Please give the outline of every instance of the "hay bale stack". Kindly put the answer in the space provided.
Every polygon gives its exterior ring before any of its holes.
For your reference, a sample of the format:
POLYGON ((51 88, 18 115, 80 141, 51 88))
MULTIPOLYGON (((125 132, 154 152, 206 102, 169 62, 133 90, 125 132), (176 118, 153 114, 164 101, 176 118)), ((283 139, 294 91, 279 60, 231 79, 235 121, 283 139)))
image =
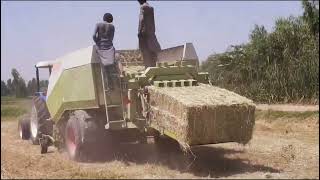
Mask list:
POLYGON ((174 134, 176 139, 181 142, 191 145, 210 144, 228 142, 237 142, 245 144, 248 143, 251 138, 254 124, 254 118, 255 106, 252 101, 228 90, 204 84, 200 84, 199 86, 185 87, 175 87, 161 88, 152 86, 148 87, 150 94, 150 103, 152 111, 152 119, 151 123, 153 126, 162 128, 169 132, 174 134))

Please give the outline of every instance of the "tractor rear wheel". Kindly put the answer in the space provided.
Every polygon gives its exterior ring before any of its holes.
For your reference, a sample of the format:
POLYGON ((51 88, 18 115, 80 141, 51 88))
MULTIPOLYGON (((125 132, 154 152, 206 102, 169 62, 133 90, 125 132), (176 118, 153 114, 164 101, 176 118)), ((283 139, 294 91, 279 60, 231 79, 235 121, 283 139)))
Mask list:
POLYGON ((98 121, 91 117, 86 111, 82 110, 77 110, 72 113, 67 122, 64 135, 65 135, 65 146, 70 158, 76 161, 81 161, 85 160, 92 151, 97 143, 102 139, 103 132, 101 126, 99 126, 98 121))
POLYGON ((23 118, 24 119, 20 119, 18 123, 18 130, 20 138, 24 140, 28 140, 30 137, 30 127, 29 123, 30 125, 29 119, 23 118))
POLYGON ((35 145, 39 145, 39 138, 40 138, 42 134, 44 134, 52 136, 53 132, 53 126, 52 122, 46 120, 50 118, 50 115, 46 105, 46 102, 39 97, 34 97, 33 100, 32 110, 30 119, 31 143, 35 145))

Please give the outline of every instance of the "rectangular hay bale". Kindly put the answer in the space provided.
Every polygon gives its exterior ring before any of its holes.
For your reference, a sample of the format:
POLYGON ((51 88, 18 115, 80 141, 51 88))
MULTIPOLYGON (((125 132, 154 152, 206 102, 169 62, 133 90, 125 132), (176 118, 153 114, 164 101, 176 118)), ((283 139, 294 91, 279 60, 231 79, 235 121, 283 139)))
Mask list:
POLYGON ((227 142, 237 142, 245 144, 248 143, 251 138, 254 124, 254 118, 255 106, 253 102, 246 98, 228 90, 213 86, 204 84, 200 84, 199 86, 183 87, 173 87, 161 88, 152 86, 148 87, 150 95, 150 102, 152 113, 151 125, 167 131, 175 135, 175 138, 179 141, 192 145, 211 144, 227 142))

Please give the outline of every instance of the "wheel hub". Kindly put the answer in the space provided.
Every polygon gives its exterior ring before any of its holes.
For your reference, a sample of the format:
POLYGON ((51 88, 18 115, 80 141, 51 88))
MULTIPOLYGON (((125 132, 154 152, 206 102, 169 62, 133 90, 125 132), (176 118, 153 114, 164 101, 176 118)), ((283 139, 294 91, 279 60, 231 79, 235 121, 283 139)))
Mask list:
POLYGON ((76 148, 75 137, 74 130, 73 129, 69 127, 67 130, 67 138, 66 140, 67 148, 72 158, 73 157, 75 156, 76 148))
POLYGON ((20 138, 22 139, 22 129, 20 124, 19 123, 18 129, 20 138))
POLYGON ((38 124, 36 110, 34 105, 32 109, 30 124, 31 128, 31 131, 32 137, 36 138, 38 133, 38 124))

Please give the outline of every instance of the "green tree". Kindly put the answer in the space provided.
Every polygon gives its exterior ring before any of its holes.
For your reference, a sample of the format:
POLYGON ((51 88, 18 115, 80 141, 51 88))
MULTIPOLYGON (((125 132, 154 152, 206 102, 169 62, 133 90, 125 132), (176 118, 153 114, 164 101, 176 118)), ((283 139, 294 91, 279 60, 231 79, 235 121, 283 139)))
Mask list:
POLYGON ((15 96, 18 97, 26 97, 27 95, 27 89, 26 84, 23 78, 21 77, 19 72, 14 68, 13 68, 11 72, 13 79, 12 84, 14 88, 15 96))
POLYGON ((33 80, 29 80, 28 83, 27 87, 28 91, 28 94, 32 96, 33 94, 34 96, 34 94, 37 90, 37 86, 36 79, 34 78, 31 79, 33 80))
POLYGON ((315 36, 319 35, 319 1, 317 0, 313 0, 311 1, 307 0, 303 0, 302 3, 303 8, 304 10, 303 14, 303 18, 306 22, 307 23, 310 30, 313 34, 315 36))
POLYGON ((8 95, 13 95, 15 90, 14 89, 11 78, 10 77, 7 81, 8 95))
POLYGON ((8 95, 8 89, 6 84, 2 79, 1 82, 1 96, 5 96, 8 95))
POLYGON ((40 88, 40 92, 41 91, 47 90, 49 82, 47 81, 49 80, 40 80, 39 84, 40 88))
POLYGON ((313 33, 310 29, 308 24, 303 17, 291 17, 287 18, 280 18, 275 23, 274 31, 268 33, 263 26, 256 25, 249 35, 250 39, 249 43, 239 45, 231 46, 227 52, 219 54, 213 54, 203 63, 202 68, 210 73, 211 82, 215 85, 223 87, 237 92, 259 102, 298 102, 302 100, 310 102, 317 103, 319 96, 319 39, 314 37, 313 33))

